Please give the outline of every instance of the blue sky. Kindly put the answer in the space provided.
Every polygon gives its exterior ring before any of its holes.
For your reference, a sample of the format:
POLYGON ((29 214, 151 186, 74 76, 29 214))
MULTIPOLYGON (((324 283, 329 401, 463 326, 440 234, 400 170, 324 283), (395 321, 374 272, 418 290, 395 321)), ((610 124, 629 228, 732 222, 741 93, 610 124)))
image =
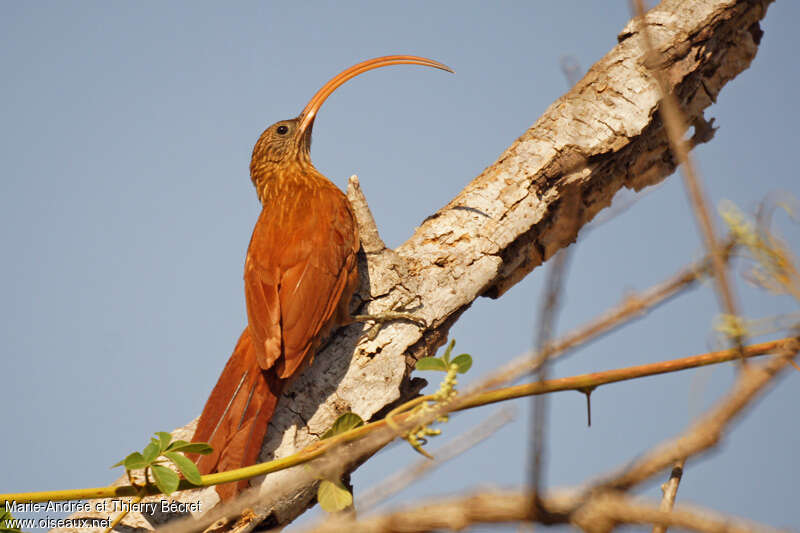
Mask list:
MULTIPOLYGON (((0 17, 0 152, 4 173, 0 185, 0 343, 4 364, 4 437, 0 446, 0 493, 104 485, 119 475, 107 467, 144 443, 152 432, 181 426, 199 413, 245 322, 242 276, 243 258, 260 207, 247 172, 252 145, 267 125, 296 115, 322 83, 356 61, 392 53, 410 53, 438 59, 456 69, 455 76, 417 67, 384 68, 350 82, 327 101, 315 125, 312 157, 318 169, 343 188, 349 175, 358 174, 385 241, 394 247, 500 154, 568 87, 558 61, 567 54, 587 68, 612 48, 629 17, 628 2, 556 2, 272 3, 268 2, 206 3, 5 2, 0 17)), ((798 192, 794 156, 800 119, 795 92, 800 72, 793 50, 800 5, 780 1, 769 8, 761 47, 752 66, 726 87, 708 113, 720 128, 715 139, 695 152, 712 202, 728 199, 749 211, 770 191, 798 192)), ((732 383, 733 368, 719 367, 608 386, 593 394, 593 427, 585 426, 584 398, 566 392, 552 397, 547 483, 569 486, 613 468, 678 431, 732 383)), ((679 177, 675 174, 618 217, 583 236, 573 257, 559 332, 578 325, 617 302, 628 292, 656 283, 703 253, 679 177)), ((784 377, 713 456, 689 463, 678 498, 779 526, 800 527, 790 499, 796 493, 797 373, 784 377)), ((583 348, 553 370, 562 376, 700 353, 715 347, 712 323, 718 309, 707 283, 623 330, 583 348)), ((478 300, 451 330, 459 349, 474 354, 474 377, 529 348, 544 270, 538 269, 500 300, 478 300)), ((520 402, 517 421, 480 446, 392 500, 390 504, 459 491, 466 487, 513 486, 523 482, 526 462, 526 402, 520 402)), ((417 457, 405 446, 393 446, 355 473, 356 495, 417 457)), ((755 319, 797 309, 796 303, 737 284, 744 314, 755 319)), ((455 417, 432 448, 489 415, 486 408, 455 417)), ((798 227, 778 217, 783 237, 798 250, 798 227)), ((644 492, 658 497, 658 481, 644 492)))

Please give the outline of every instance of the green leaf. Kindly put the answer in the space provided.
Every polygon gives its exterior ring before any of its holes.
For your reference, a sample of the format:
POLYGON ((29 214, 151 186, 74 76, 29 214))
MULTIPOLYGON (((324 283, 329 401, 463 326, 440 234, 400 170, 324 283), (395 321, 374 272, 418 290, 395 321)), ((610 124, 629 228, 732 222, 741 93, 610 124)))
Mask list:
POLYGON ((155 435, 159 438, 160 442, 160 451, 163 451, 167 449, 172 439, 172 435, 166 432, 156 432, 155 435))
POLYGON ((207 443, 197 442, 199 443, 191 443, 184 440, 176 440, 169 445, 166 451, 181 451, 185 453, 193 453, 201 455, 207 455, 213 452, 213 448, 207 443))
POLYGON ((189 441, 182 440, 181 438, 170 443, 168 447, 167 447, 165 451, 175 451, 177 448, 190 443, 187 442, 189 441))
POLYGON ((161 465, 152 465, 151 469, 154 477, 156 486, 165 494, 168 495, 177 490, 179 483, 179 479, 178 474, 166 467, 161 465))
POLYGON ((424 371, 428 370, 443 371, 447 371, 447 366, 443 360, 438 358, 432 357, 426 357, 418 360, 415 366, 416 370, 424 371))
POLYGON ((128 470, 134 470, 141 469, 145 467, 149 464, 144 458, 140 452, 133 452, 120 462, 115 465, 116 466, 122 464, 128 470))
POLYGON ((165 452, 163 455, 173 462, 188 481, 194 485, 200 485, 202 481, 198 468, 192 461, 183 455, 177 452, 165 452))
POLYGON ((0 505, 0 532, 5 533, 7 532, 12 533, 20 533, 21 531, 18 522, 6 508, 6 502, 2 502, 0 505))
POLYGON ((463 374, 467 372, 471 368, 472 364, 472 357, 468 354, 464 353, 459 355, 453 359, 452 363, 458 366, 457 372, 463 374))
POLYGON ((353 499, 352 495, 343 485, 339 480, 332 482, 328 480, 322 480, 318 488, 317 498, 320 505, 324 510, 330 513, 340 511, 352 505, 353 499))
POLYGON ((321 439, 326 439, 364 425, 364 422, 359 415, 351 412, 348 412, 341 415, 335 422, 331 428, 322 435, 321 439))
POLYGON ((446 367, 449 367, 450 363, 450 356, 456 342, 454 338, 453 340, 451 340, 443 355, 441 359, 442 359, 445 364, 446 367))
POLYGON ((155 439, 151 439, 151 441, 144 449, 141 454, 143 458, 147 465, 151 464, 161 452, 160 445, 160 441, 155 439))

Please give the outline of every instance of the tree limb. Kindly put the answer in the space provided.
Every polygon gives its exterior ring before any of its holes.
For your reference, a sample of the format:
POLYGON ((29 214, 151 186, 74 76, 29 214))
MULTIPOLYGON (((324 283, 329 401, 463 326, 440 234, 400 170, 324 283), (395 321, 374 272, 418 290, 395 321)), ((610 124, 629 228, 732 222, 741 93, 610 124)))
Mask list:
MULTIPOLYGON (((487 491, 450 499, 436 501, 356 521, 333 518, 308 533, 422 533, 444 529, 459 531, 472 526, 487 524, 515 524, 535 519, 531 512, 530 493, 511 491, 487 491)), ((594 495, 586 500, 578 500, 571 494, 544 497, 543 500, 549 508, 556 509, 563 518, 561 523, 568 523, 590 532, 605 532, 617 524, 640 525, 656 524, 694 531, 714 533, 746 533, 774 531, 770 528, 731 517, 715 515, 707 511, 683 507, 671 512, 660 511, 657 506, 641 502, 621 494, 604 493, 594 495)))

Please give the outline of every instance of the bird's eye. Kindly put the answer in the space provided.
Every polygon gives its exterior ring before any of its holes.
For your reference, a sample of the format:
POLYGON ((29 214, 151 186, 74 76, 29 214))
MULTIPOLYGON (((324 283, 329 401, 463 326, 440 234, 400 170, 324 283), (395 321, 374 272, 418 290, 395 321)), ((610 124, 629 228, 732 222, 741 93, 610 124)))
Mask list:
POLYGON ((285 125, 281 125, 277 127, 276 132, 281 135, 283 135, 287 133, 288 131, 288 127, 285 125))

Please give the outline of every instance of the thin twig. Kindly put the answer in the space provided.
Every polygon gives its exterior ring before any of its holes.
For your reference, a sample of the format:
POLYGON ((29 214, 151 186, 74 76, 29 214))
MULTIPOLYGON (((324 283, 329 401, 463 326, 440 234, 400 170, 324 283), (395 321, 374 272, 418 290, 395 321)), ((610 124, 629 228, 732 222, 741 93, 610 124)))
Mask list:
MULTIPOLYGON (((680 107, 675 96, 671 91, 663 70, 654 67, 656 51, 647 25, 643 0, 633 0, 636 13, 646 54, 644 63, 657 82, 661 97, 660 115, 663 121, 672 151, 679 163, 693 210, 707 251, 711 259, 717 293, 721 304, 728 317, 735 322, 739 316, 735 300, 728 277, 722 249, 716 239, 713 224, 697 171, 690 155, 688 143, 683 138, 686 126, 680 107)), ((738 327, 732 337, 734 346, 741 349, 744 341, 742 330, 738 327)))
MULTIPOLYGON (((539 313, 540 318, 535 347, 540 356, 531 358, 531 371, 535 371, 538 383, 544 383, 549 377, 548 369, 551 341, 553 336, 571 252, 571 248, 563 248, 556 253, 547 271, 546 289, 539 313)), ((533 396, 530 443, 531 451, 529 470, 530 476, 529 491, 533 497, 531 504, 535 516, 547 515, 547 511, 538 495, 543 493, 543 467, 546 455, 547 399, 546 395, 533 396)), ((564 220, 574 225, 573 231, 577 233, 582 216, 579 191, 573 190, 565 195, 568 203, 565 208, 564 220)))
POLYGON ((435 460, 422 459, 386 479, 376 486, 364 491, 364 495, 356 505, 359 513, 363 514, 368 512, 380 503, 421 478, 448 461, 458 456, 487 439, 514 419, 514 408, 504 408, 493 413, 478 425, 436 450, 432 454, 435 460))
MULTIPOLYGON (((679 485, 682 478, 685 461, 682 459, 676 463, 671 472, 668 481, 661 486, 663 495, 659 509, 666 512, 671 511, 674 505, 679 485)), ((663 524, 656 524, 653 529, 653 533, 666 533, 667 527, 663 524)))
POLYGON ((775 532, 774 528, 736 517, 722 515, 706 509, 681 506, 671 511, 665 511, 655 506, 626 495, 612 491, 602 493, 589 499, 579 510, 571 515, 572 524, 588 532, 607 531, 604 527, 622 524, 637 526, 658 525, 675 527, 684 530, 712 533, 742 533, 775 532))
MULTIPOLYGON (((727 280, 727 271, 716 242, 713 226, 696 172, 689 153, 689 148, 682 136, 685 129, 685 124, 674 95, 670 92, 661 72, 655 69, 651 69, 658 82, 662 100, 661 114, 673 152, 680 162, 690 199, 710 256, 716 280, 717 291, 729 316, 738 316, 730 287, 727 280)), ((660 510, 667 511, 672 510, 683 470, 684 459, 680 458, 673 469, 669 481, 662 486, 663 494, 660 510)), ((634 0, 635 8, 646 47, 647 58, 654 55, 654 48, 645 19, 645 8, 642 0, 634 0)), ((743 338, 738 333, 734 338, 734 343, 742 354, 743 338)), ((654 527, 653 533, 666 533, 666 526, 659 524, 654 527)), ((644 62, 650 68, 649 61, 644 62)))
MULTIPOLYGON (((730 393, 719 402, 680 436, 663 442, 638 458, 620 472, 595 486, 600 489, 627 490, 648 479, 678 461, 701 453, 716 445, 731 422, 772 382, 772 378, 788 366, 800 347, 800 340, 795 340, 783 346, 773 359, 762 365, 751 364, 743 368, 730 393)), ((747 348, 743 348, 743 354, 747 354, 747 348)))
MULTIPOLYGON (((536 353, 532 359, 530 353, 516 358, 496 371, 483 378, 469 388, 468 392, 493 388, 512 382, 529 373, 540 365, 544 354, 551 359, 560 357, 569 350, 597 339, 634 319, 641 318, 658 305, 662 304, 692 286, 706 274, 710 267, 710 261, 707 257, 682 269, 664 281, 636 294, 630 294, 618 305, 585 324, 574 329, 551 343, 546 354, 536 353)), ((724 259, 728 260, 735 245, 730 240, 724 247, 724 259)))

